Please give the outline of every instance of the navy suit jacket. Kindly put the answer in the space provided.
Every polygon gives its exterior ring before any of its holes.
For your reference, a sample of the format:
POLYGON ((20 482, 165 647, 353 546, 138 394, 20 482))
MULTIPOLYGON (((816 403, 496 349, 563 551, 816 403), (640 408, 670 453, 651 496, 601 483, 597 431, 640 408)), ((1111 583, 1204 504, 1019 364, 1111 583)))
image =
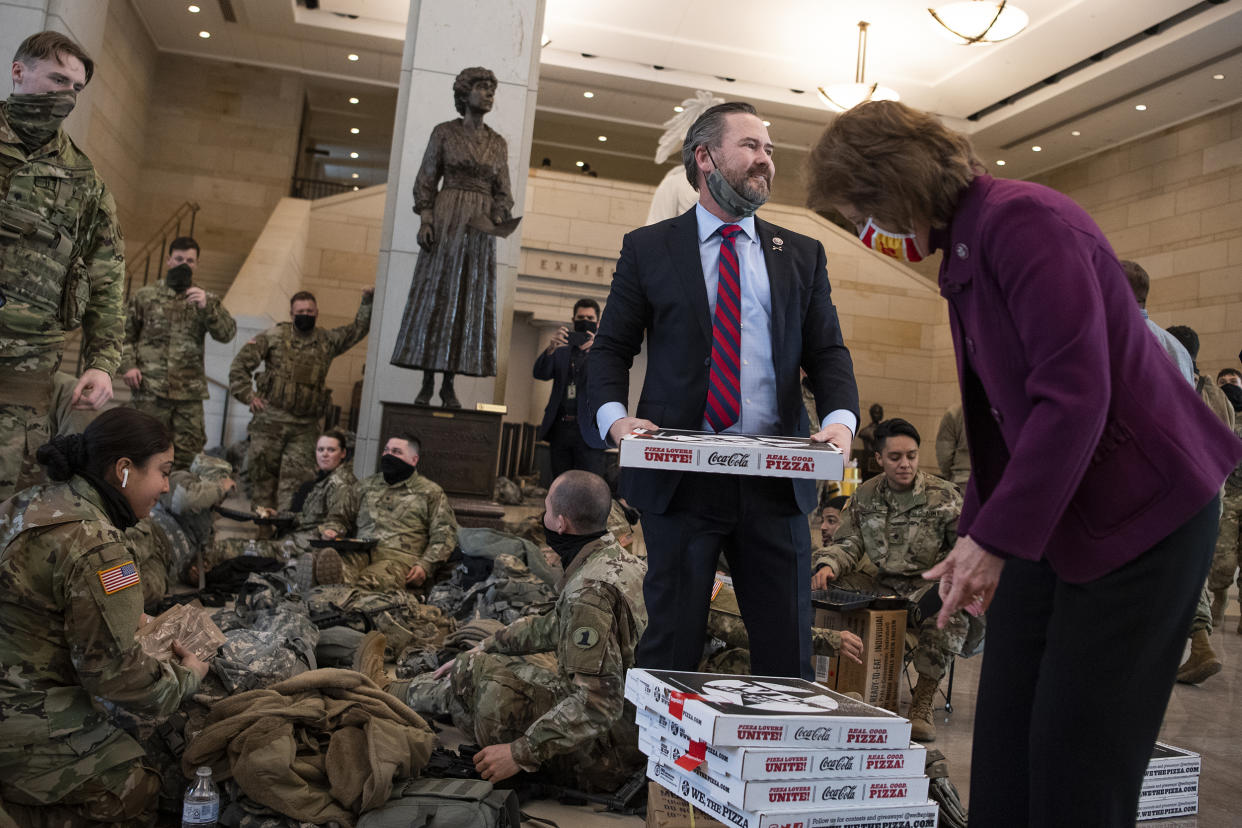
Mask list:
MULTIPOLYGON (((647 358, 646 374, 637 409, 628 414, 649 419, 664 428, 700 430, 706 403, 712 341, 712 323, 700 256, 696 215, 693 208, 682 215, 626 234, 600 326, 588 358, 587 396, 580 410, 598 444, 595 416, 600 404, 615 400, 629 406, 629 370, 645 339, 647 358)), ((799 367, 807 371, 820 419, 837 409, 858 413, 858 397, 850 355, 842 340, 837 314, 831 300, 824 249, 818 241, 755 218, 771 286, 772 350, 781 436, 807 436, 808 422, 802 402, 799 367)), ((620 493, 635 508, 663 514, 683 474, 671 471, 627 468, 622 471, 620 493)), ((817 505, 814 480, 789 480, 789 505, 807 513, 817 505)))
POLYGON ((981 175, 963 192, 949 228, 932 232, 933 248, 945 251, 939 277, 941 292, 948 300, 972 471, 957 530, 1000 556, 1047 561, 1068 582, 1086 582, 1122 566, 1181 526, 1209 502, 1242 454, 1242 444, 1199 398, 1150 333, 1110 244, 1088 214, 1069 198, 1045 186, 981 175))

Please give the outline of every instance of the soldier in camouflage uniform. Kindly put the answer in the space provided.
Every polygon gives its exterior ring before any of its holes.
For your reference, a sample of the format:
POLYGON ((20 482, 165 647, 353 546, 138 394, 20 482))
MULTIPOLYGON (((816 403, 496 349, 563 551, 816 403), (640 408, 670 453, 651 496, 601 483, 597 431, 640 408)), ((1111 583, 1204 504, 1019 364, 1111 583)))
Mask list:
POLYGON ((163 487, 172 461, 171 442, 159 422, 127 408, 106 412, 81 435, 56 438, 38 453, 55 485, 31 487, 0 505, 0 797, 19 824, 144 824, 159 780, 143 762, 143 748, 112 724, 94 702, 97 698, 142 716, 166 717, 197 689, 208 666, 175 644, 181 663, 158 661, 144 654, 134 637, 142 611, 142 580, 121 532, 146 515, 163 487))
MULTIPOLYGON (((1240 553, 1242 546, 1242 464, 1240 464, 1225 481, 1219 532, 1207 586, 1212 593, 1211 616, 1217 626, 1223 624, 1225 607, 1228 600, 1228 588, 1236 580, 1242 590, 1242 574, 1238 573, 1240 553)), ((1242 422, 1233 428, 1236 435, 1242 439, 1242 422)), ((1229 392, 1231 396, 1242 401, 1242 393, 1229 392)), ((1242 618, 1236 629, 1242 635, 1242 618)), ((1238 386, 1227 386, 1227 390, 1238 386)))
POLYGON ((447 575, 445 565, 456 546, 457 523, 451 506, 442 488, 416 471, 421 448, 417 438, 408 433, 388 438, 380 463, 381 471, 362 482, 355 511, 332 511, 323 525, 322 535, 329 538, 349 536, 352 526, 354 537, 379 541, 370 554, 370 565, 349 580, 364 588, 381 592, 413 587, 426 595, 437 579, 447 575))
POLYGON ((620 547, 605 529, 610 492, 601 477, 575 469, 555 479, 546 499, 546 525, 551 546, 565 559, 565 575, 557 603, 542 614, 521 618, 434 673, 390 685, 389 691, 418 711, 452 716, 455 724, 485 746, 474 758, 482 777, 496 783, 520 771, 541 770, 560 783, 587 790, 614 790, 643 765, 645 758, 638 752, 634 709, 624 699, 625 672, 634 665, 634 650, 648 623, 641 591, 647 565, 620 547), (522 656, 556 653, 556 672, 536 666, 522 656))
POLYGON ((304 482, 314 477, 314 443, 331 394, 324 384, 332 361, 366 337, 370 327, 373 288, 365 288, 354 322, 328 331, 314 328, 319 311, 314 296, 304 290, 291 297, 291 322, 281 323, 250 340, 235 356, 229 374, 231 395, 255 412, 249 427, 250 446, 246 466, 255 507, 288 509, 293 495, 304 482), (261 363, 265 369, 251 380, 261 363))
POLYGON ((66 333, 83 325, 82 364, 86 367, 71 396, 74 407, 98 409, 112 397, 111 375, 119 365, 123 330, 123 246, 113 198, 87 157, 60 127, 93 74, 93 62, 75 42, 56 32, 42 32, 23 41, 12 62, 13 94, 0 104, 0 390, 0 500, 40 479, 34 451, 48 439, 53 377, 61 361, 66 333))
POLYGON ((222 305, 219 297, 190 284, 198 263, 199 245, 191 237, 180 237, 170 242, 166 280, 147 285, 132 294, 127 308, 124 351, 120 367, 126 384, 133 390, 132 405, 164 422, 174 433, 175 469, 187 469, 206 444, 202 401, 209 397, 204 364, 204 341, 208 332, 217 342, 228 343, 236 333, 236 321, 222 305))
POLYGON ((231 465, 225 460, 201 453, 195 457, 188 470, 176 470, 170 475, 169 488, 152 511, 152 521, 160 526, 169 539, 171 550, 168 562, 168 578, 170 582, 199 586, 197 566, 201 555, 204 561, 205 570, 209 570, 213 562, 210 557, 215 543, 215 515, 213 508, 223 502, 236 487, 231 465))
MULTIPOLYGON (((843 512, 841 525, 829 546, 812 551, 813 589, 825 589, 831 581, 843 588, 874 592, 891 592, 910 599, 932 587, 921 575, 948 555, 957 540, 957 524, 963 501, 954 484, 918 470, 920 438, 916 429, 907 421, 896 418, 881 422, 875 431, 876 459, 883 473, 860 485, 843 512)), ((913 692, 909 716, 915 741, 933 741, 936 735, 930 708, 937 688, 954 655, 962 652, 969 627, 965 612, 957 612, 945 629, 937 629, 934 614, 922 621, 913 660, 919 679, 913 692)))

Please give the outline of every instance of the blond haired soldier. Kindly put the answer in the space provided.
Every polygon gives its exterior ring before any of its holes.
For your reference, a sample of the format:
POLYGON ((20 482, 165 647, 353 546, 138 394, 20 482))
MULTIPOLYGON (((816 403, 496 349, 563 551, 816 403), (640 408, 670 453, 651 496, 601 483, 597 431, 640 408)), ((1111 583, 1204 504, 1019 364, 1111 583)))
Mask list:
POLYGON ((77 43, 57 32, 46 31, 28 37, 18 48, 11 67, 13 94, 0 104, 0 390, 0 500, 41 478, 34 460, 34 450, 47 441, 54 374, 61 361, 66 332, 84 326, 81 361, 84 369, 72 392, 72 405, 79 409, 100 409, 112 396, 111 375, 119 365, 123 332, 123 247, 113 199, 88 158, 61 128, 93 73, 93 61, 77 43))

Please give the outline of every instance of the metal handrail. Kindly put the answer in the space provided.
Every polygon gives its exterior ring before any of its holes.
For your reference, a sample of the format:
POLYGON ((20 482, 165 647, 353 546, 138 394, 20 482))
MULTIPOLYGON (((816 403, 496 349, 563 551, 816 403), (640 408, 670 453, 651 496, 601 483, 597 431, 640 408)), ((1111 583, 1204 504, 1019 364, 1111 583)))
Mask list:
POLYGON ((126 301, 135 289, 147 285, 152 279, 152 263, 154 259, 156 279, 159 275, 161 265, 169 243, 174 239, 184 235, 193 236, 196 215, 200 208, 196 202, 186 201, 179 206, 165 222, 136 253, 126 256, 126 286, 125 295, 126 301), (188 227, 183 231, 183 225, 188 219, 188 227))

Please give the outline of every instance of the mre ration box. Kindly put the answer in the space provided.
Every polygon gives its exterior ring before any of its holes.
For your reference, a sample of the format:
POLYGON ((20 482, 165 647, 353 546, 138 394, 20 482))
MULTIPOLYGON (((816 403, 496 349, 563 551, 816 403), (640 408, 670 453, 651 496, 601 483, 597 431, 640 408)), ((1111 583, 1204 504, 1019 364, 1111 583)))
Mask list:
MULTIPOLYGON (((879 777, 918 776, 924 774, 926 763, 926 749, 913 743, 902 749, 835 749, 738 747, 730 748, 702 745, 703 765, 709 775, 725 775, 744 780, 807 779, 829 779, 860 776, 879 777)), ((661 739, 676 751, 686 754, 699 750, 699 743, 692 740, 677 720, 667 715, 640 708, 637 712, 637 722, 642 733, 653 739, 661 739)))
POLYGON ((826 604, 813 600, 814 615, 813 626, 849 631, 859 636, 863 643, 862 664, 840 656, 829 657, 815 656, 815 679, 839 693, 857 692, 866 703, 892 711, 898 710, 904 639, 908 615, 906 609, 862 609, 843 611, 828 608, 826 604))
POLYGON ((811 442, 808 438, 720 433, 665 429, 650 430, 638 429, 620 440, 620 466, 628 468, 646 468, 742 475, 829 480, 841 480, 844 472, 844 455, 832 444, 811 442))
POLYGON ((634 668, 627 672, 625 695, 639 709, 645 708, 677 720, 690 739, 719 747, 788 747, 890 749, 906 749, 910 742, 911 722, 892 713, 833 692, 822 685, 797 678, 723 675, 634 668))

